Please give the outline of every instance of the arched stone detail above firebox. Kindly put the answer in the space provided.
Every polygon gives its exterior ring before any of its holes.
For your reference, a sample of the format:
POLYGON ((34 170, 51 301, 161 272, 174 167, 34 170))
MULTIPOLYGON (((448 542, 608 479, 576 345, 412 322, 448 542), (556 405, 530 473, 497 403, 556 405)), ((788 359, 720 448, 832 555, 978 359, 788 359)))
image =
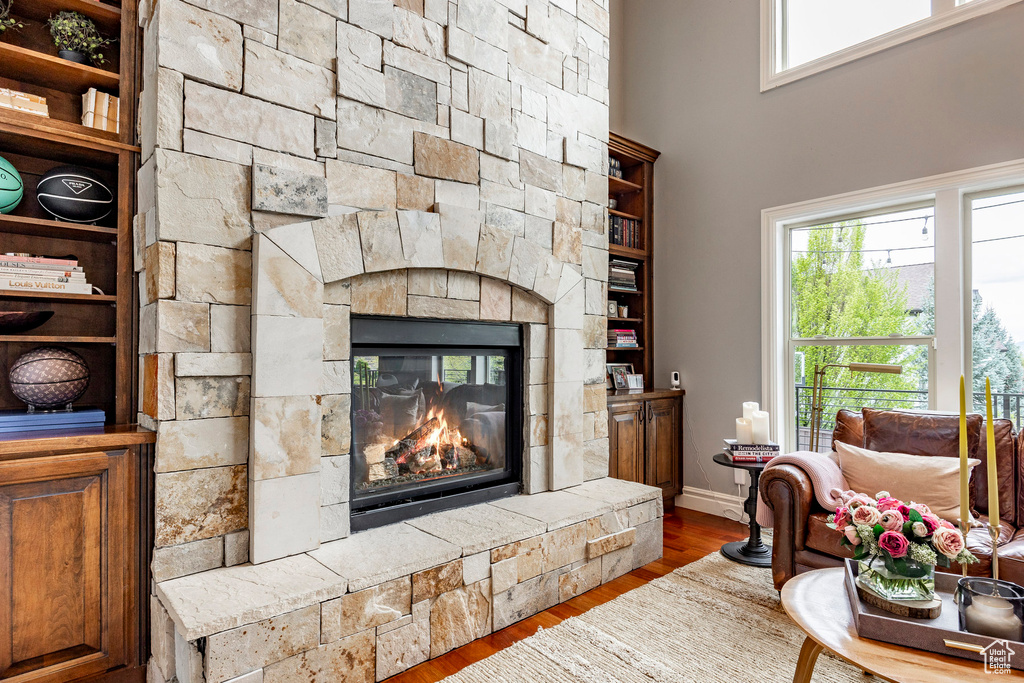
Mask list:
MULTIPOLYGON (((506 284, 546 308, 546 324, 524 319, 527 329, 527 359, 535 378, 543 370, 543 390, 523 392, 534 402, 523 414, 536 417, 529 431, 539 427, 541 402, 544 406, 546 443, 531 443, 529 433, 524 446, 524 490, 529 493, 565 488, 583 482, 584 327, 584 280, 577 266, 564 263, 528 239, 485 224, 479 211, 438 204, 436 213, 417 211, 364 211, 278 227, 253 236, 253 259, 251 432, 249 462, 250 560, 258 563, 307 551, 348 534, 348 501, 331 498, 322 506, 322 496, 347 487, 347 462, 333 435, 325 440, 323 431, 333 420, 347 421, 351 389, 349 349, 329 329, 347 330, 347 312, 339 322, 331 308, 344 308, 343 297, 352 297, 345 284, 379 274, 385 287, 388 272, 428 270, 471 273, 506 284), (334 486, 344 476, 345 487, 334 486)), ((447 317, 433 309, 407 310, 410 317, 447 317)))

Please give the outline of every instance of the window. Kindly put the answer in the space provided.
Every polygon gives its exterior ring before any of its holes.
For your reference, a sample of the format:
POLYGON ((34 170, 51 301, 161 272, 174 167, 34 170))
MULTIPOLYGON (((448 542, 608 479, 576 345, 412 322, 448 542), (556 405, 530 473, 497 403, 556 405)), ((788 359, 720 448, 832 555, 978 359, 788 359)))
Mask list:
POLYGON ((934 272, 933 207, 929 205, 839 218, 804 226, 798 224, 789 228, 790 335, 788 357, 793 365, 793 412, 798 450, 809 447, 812 385, 815 369, 861 363, 900 365, 901 374, 861 373, 842 367, 827 368, 819 443, 829 450, 835 414, 841 408, 929 408, 929 362, 934 330, 934 272))
POLYGON ((1013 420, 1019 430, 1024 424, 1024 306, 1019 303, 1024 281, 1024 160, 1012 162, 763 211, 762 402, 774 417, 773 436, 788 449, 807 448, 811 437, 810 407, 815 368, 831 365, 823 375, 823 413, 819 449, 828 450, 837 410, 867 407, 957 411, 959 403, 959 376, 963 373, 973 388, 975 411, 984 411, 984 378, 991 378, 997 415, 1013 420), (858 372, 842 367, 854 363, 900 365, 901 374, 858 372))
POLYGON ((1020 0, 762 0, 762 91, 775 87, 913 39, 980 15, 1002 8, 1020 0))

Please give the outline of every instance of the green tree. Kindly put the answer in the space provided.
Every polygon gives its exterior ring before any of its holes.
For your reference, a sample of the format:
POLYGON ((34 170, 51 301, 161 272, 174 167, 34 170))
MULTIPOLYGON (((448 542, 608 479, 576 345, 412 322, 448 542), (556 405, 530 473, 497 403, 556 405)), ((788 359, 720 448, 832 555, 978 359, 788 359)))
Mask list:
MULTIPOLYGON (((791 264, 793 334, 804 339, 822 335, 829 337, 882 337, 894 334, 911 335, 918 333, 918 325, 908 313, 907 287, 899 285, 897 268, 867 268, 862 254, 866 228, 858 221, 825 225, 810 231, 806 252, 795 255, 791 264)), ((856 373, 837 368, 829 371, 826 380, 827 386, 851 388, 843 397, 850 406, 913 407, 912 401, 858 391, 863 390, 920 390, 926 374, 927 357, 918 347, 893 345, 859 345, 855 346, 807 346, 798 348, 804 354, 802 363, 796 363, 797 383, 803 378, 810 384, 815 364, 848 364, 854 362, 895 364, 904 366, 902 375, 856 373)))

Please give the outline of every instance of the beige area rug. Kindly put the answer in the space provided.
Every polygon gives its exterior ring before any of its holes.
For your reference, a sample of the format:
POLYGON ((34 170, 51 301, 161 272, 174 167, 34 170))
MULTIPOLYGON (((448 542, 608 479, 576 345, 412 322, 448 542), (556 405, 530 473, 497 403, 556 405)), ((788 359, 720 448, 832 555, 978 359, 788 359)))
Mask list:
MULTIPOLYGON (((771 581, 770 571, 738 565, 715 553, 554 627, 546 629, 445 679, 449 683, 648 682, 740 683, 750 681, 788 682, 792 679, 804 635, 785 615, 771 581)), ((863 683, 870 680, 857 669, 825 652, 819 658, 813 679, 817 683, 863 683)))

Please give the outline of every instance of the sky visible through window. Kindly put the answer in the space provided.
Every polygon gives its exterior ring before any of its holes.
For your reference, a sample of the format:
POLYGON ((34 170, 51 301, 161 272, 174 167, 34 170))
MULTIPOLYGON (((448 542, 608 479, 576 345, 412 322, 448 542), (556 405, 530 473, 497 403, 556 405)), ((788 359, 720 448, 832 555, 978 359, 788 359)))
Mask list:
POLYGON ((979 291, 985 306, 993 308, 1016 343, 1024 348, 1024 191, 972 201, 972 235, 973 247, 972 270, 973 288, 979 291))
POLYGON ((792 68, 931 16, 931 0, 784 0, 787 4, 788 38, 788 65, 784 68, 792 68))

